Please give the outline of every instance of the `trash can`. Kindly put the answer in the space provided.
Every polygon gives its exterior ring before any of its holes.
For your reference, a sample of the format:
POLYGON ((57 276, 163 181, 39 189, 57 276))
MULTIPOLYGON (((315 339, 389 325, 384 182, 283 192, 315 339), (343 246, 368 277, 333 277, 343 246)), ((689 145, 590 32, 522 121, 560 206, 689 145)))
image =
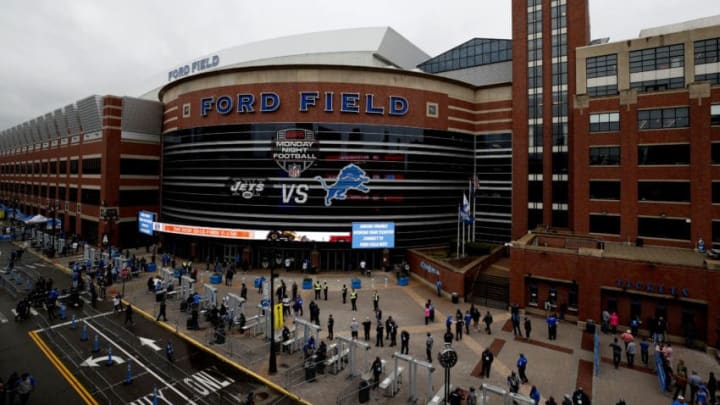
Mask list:
POLYGON ((365 403, 369 401, 370 399, 370 385, 368 381, 364 380, 362 380, 359 385, 358 398, 359 402, 361 403, 365 403))
POLYGON ((451 295, 451 299, 453 304, 458 304, 459 302, 459 297, 457 292, 453 292, 451 295))
POLYGON ((406 286, 409 284, 409 280, 408 277, 399 277, 397 280, 397 285, 402 286, 406 286))
POLYGON ((304 290, 311 290, 313 287, 313 282, 312 278, 304 278, 302 284, 303 291, 304 290))
POLYGON ((593 320, 592 319, 588 319, 586 322, 586 332, 594 334, 596 329, 596 326, 593 320))
POLYGON ((361 289, 361 281, 359 278, 355 278, 351 280, 351 288, 354 289, 361 289))
POLYGON ((306 359, 304 366, 305 370, 305 378, 307 382, 314 382, 316 378, 316 356, 313 355, 306 359))
POLYGON ((210 283, 213 284, 220 284, 222 281, 222 274, 220 273, 216 273, 210 276, 210 283))
POLYGON ((155 272, 157 268, 155 263, 150 263, 146 264, 146 272, 155 272))

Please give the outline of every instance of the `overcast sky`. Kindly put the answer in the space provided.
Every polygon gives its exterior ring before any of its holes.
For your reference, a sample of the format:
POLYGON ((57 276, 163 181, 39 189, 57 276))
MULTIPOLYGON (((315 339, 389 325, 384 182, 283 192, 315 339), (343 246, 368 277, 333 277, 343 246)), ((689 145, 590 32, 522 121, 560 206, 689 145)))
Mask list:
MULTIPOLYGON (((474 37, 511 38, 510 0, 452 0, 448 1, 408 0, 365 0, 361 1, 327 0, 298 1, 294 0, 235 1, 221 0, 190 1, 186 0, 153 1, 147 0, 104 1, 92 0, 4 0, 0 17, 0 130, 22 123, 93 94, 138 95, 151 88, 137 88, 151 77, 198 57, 235 45, 299 33, 345 28, 389 25, 432 57, 474 37)), ((590 0, 591 38, 610 37, 612 41, 637 37, 640 29, 720 14, 720 0, 590 0)))

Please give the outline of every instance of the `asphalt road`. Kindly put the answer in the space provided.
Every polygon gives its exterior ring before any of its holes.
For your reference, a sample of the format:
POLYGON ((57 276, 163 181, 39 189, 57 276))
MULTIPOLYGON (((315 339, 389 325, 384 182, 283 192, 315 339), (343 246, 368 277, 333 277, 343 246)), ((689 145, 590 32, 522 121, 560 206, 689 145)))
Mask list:
MULTIPOLYGON (((70 277, 37 256, 27 253, 16 267, 15 280, 10 280, 8 274, 2 274, 0 293, 0 330, 3 337, 0 341, 0 377, 7 378, 12 371, 29 372, 37 379, 38 385, 31 397, 32 403, 53 403, 152 404, 156 395, 158 404, 242 404, 250 391, 259 391, 268 396, 268 389, 260 389, 264 385, 199 347, 192 344, 136 312, 131 323, 125 324, 125 313, 114 313, 110 299, 99 302, 96 309, 91 306, 86 295, 82 308, 67 308, 65 319, 48 320, 46 311, 42 308, 33 309, 29 319, 15 323, 12 311, 18 299, 27 294, 27 278, 31 280, 30 287, 40 277, 53 279, 54 285, 61 289, 70 287, 70 277), (172 361, 166 354, 166 346, 169 342, 173 348, 172 361), (22 281, 16 281, 19 273, 22 281)), ((7 242, 0 242, 0 266, 5 268, 10 250, 15 248, 7 242)), ((278 397, 256 399, 284 403, 281 395, 272 393, 278 397)))

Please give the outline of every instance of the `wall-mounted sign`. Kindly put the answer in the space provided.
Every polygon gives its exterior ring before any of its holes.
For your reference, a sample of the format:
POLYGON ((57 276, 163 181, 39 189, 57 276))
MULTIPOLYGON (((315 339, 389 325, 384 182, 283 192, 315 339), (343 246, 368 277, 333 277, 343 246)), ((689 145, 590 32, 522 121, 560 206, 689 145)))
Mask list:
POLYGON ((335 183, 330 185, 326 183, 325 179, 320 176, 314 178, 321 183, 321 187, 326 191, 326 195, 324 201, 325 206, 332 206, 332 200, 346 200, 346 195, 349 190, 355 190, 364 193, 368 193, 371 189, 365 185, 371 180, 363 169, 354 164, 348 164, 339 171, 335 183))
POLYGON ((138 232, 151 236, 153 236, 153 225, 156 219, 156 214, 151 212, 145 211, 139 211, 138 216, 138 232))
POLYGON ((431 274, 440 275, 440 271, 434 267, 430 264, 424 261, 421 261, 420 266, 420 268, 431 274))
POLYGON ((228 188, 232 196, 240 196, 245 199, 248 200, 258 196, 262 193, 265 187, 265 179, 257 178, 233 178, 229 180, 229 184, 228 188))
POLYGON ((352 225, 352 248, 394 248, 395 232, 395 222, 354 222, 352 225))
POLYGON ((220 58, 217 54, 212 56, 194 61, 190 64, 186 64, 168 72, 168 82, 182 78, 187 76, 191 74, 198 73, 211 68, 218 66, 220 62, 220 58))
POLYGON ((304 129, 284 129, 277 132, 275 138, 271 144, 271 150, 274 161, 291 177, 299 177, 301 173, 311 166, 317 160, 319 152, 319 144, 312 131, 304 129))
MULTIPOLYGON (((300 91, 297 98, 284 102, 300 112, 308 112, 312 110, 320 110, 327 113, 338 111, 342 113, 357 114, 362 113, 374 115, 405 116, 409 111, 409 101, 403 96, 390 96, 385 100, 370 93, 364 94, 357 92, 344 92, 337 94, 331 91, 325 92, 321 96, 320 91, 300 91)), ((238 114, 259 113, 271 113, 279 110, 283 105, 283 101, 278 93, 270 92, 262 92, 258 94, 248 93, 240 93, 234 96, 226 95, 204 97, 200 99, 200 115, 205 118, 213 111, 220 115, 227 115, 233 112, 238 114)), ((177 73, 182 77, 191 73, 190 68, 186 66, 187 73, 177 73)))
POLYGON ((668 294, 676 298, 679 294, 685 297, 689 297, 689 291, 685 288, 668 287, 663 284, 644 283, 635 281, 617 279, 617 288, 631 289, 653 293, 662 294, 668 294))

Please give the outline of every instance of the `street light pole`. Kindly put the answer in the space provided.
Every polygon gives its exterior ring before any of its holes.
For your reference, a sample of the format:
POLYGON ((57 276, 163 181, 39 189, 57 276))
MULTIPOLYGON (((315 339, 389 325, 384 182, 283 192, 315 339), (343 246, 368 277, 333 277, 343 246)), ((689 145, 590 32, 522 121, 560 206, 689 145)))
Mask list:
POLYGON ((267 257, 263 257, 261 265, 262 264, 263 268, 267 270, 268 266, 270 266, 270 293, 269 291, 270 299, 270 351, 268 371, 269 374, 275 374, 277 371, 277 363, 275 345, 274 311, 274 262, 271 267, 270 262, 267 257))

